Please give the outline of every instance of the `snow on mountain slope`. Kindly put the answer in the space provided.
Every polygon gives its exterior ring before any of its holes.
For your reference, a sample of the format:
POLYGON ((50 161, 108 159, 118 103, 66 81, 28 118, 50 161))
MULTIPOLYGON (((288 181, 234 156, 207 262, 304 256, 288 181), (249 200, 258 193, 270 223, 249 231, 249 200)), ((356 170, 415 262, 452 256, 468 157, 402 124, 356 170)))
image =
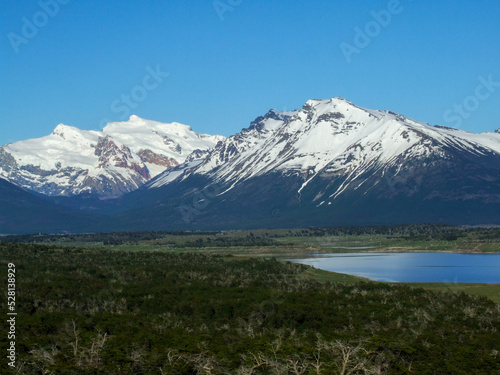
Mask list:
POLYGON ((254 121, 250 127, 218 144, 199 165, 183 168, 182 172, 174 176, 167 173, 158 177, 150 187, 157 188, 178 178, 185 179, 194 174, 204 175, 216 183, 222 183, 226 188, 221 195, 249 179, 271 173, 300 176, 302 182, 298 194, 313 180, 319 176, 343 176, 345 180, 329 198, 334 199, 349 188, 357 188, 364 183, 358 179, 369 170, 379 170, 382 174, 394 166, 398 171, 406 161, 433 156, 442 159, 450 158, 450 149, 481 155, 491 153, 500 154, 500 133, 475 134, 460 130, 433 126, 415 121, 390 111, 370 110, 358 107, 343 98, 333 98, 329 100, 309 100, 301 110, 285 113, 272 111, 254 121))
POLYGON ((148 183, 148 186, 154 188, 163 186, 175 180, 181 176, 186 172, 199 165, 203 160, 194 160, 196 161, 187 162, 176 167, 172 168, 160 175, 157 179, 153 179, 152 181, 148 183))
MULTIPOLYGON (((295 112, 283 114, 271 110, 264 116, 258 118, 253 122, 249 128, 244 129, 239 133, 229 138, 224 142, 218 145, 203 162, 198 171, 202 173, 210 172, 214 167, 223 166, 225 170, 237 169, 244 166, 236 165, 232 167, 233 163, 239 160, 247 158, 253 155, 260 150, 268 139, 272 137, 295 112)), ((221 177, 229 177, 222 174, 221 177)))
POLYGON ((110 123, 103 129, 102 133, 111 136, 118 141, 128 146, 133 152, 137 154, 146 165, 152 177, 154 177, 162 172, 167 168, 173 167, 185 162, 194 151, 197 159, 201 158, 208 153, 208 149, 212 148, 220 141, 225 140, 224 136, 201 134, 194 132, 190 126, 184 125, 176 122, 168 124, 142 119, 133 115, 127 122, 116 122, 110 123))
POLYGON ((196 133, 188 126, 177 123, 167 124, 142 119, 132 115, 129 121, 110 123, 101 132, 81 130, 75 127, 59 124, 50 135, 41 138, 22 141, 0 147, 0 176, 19 186, 48 195, 74 195, 84 193, 91 193, 106 198, 115 197, 136 189, 155 176, 168 169, 183 163, 187 160, 193 160, 201 158, 224 137, 196 133))

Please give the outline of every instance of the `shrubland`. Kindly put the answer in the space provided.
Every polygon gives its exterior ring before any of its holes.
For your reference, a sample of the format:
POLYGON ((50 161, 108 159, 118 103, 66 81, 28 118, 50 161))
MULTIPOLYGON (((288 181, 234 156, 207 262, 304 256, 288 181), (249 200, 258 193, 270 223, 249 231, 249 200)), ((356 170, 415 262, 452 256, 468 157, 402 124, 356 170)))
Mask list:
MULTIPOLYGON (((17 374, 348 374, 495 374, 500 372, 500 306, 487 298, 470 296, 463 293, 440 293, 407 286, 361 281, 353 283, 321 282, 305 277, 311 271, 310 267, 269 258, 253 258, 170 250, 154 251, 134 251, 0 242, 0 259, 5 271, 8 263, 15 263, 17 272, 17 374)), ((4 353, 7 342, 2 337, 0 348, 4 353)), ((2 311, 6 311, 6 298, 1 301, 2 311)))

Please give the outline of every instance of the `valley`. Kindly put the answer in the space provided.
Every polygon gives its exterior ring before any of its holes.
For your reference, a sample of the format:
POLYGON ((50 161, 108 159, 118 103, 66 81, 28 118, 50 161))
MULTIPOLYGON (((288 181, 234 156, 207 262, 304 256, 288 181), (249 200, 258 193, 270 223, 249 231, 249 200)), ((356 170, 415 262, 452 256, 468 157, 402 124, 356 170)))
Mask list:
MULTIPOLYGON (((92 249, 134 252, 200 253, 219 256, 287 259, 311 257, 316 254, 339 253, 401 253, 424 252, 475 254, 500 254, 500 228, 469 228, 441 225, 417 225, 288 229, 267 229, 209 232, 125 232, 94 234, 53 235, 47 234, 25 235, 15 235, 0 237, 0 241, 55 246, 62 246, 66 248, 82 247, 92 249)), ((500 284, 449 283, 419 283, 413 284, 435 290, 447 291, 451 290, 486 296, 500 304, 500 284)), ((359 282, 360 278, 354 276, 329 272, 316 268, 310 268, 307 273, 311 278, 325 281, 359 282)))

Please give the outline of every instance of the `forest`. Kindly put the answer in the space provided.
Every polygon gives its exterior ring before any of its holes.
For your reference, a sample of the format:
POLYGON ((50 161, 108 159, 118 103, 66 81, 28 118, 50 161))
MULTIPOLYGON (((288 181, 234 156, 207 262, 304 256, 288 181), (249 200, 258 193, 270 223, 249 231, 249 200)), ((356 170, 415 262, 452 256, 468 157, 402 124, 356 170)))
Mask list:
MULTIPOLYGON (((316 271, 307 266, 281 261, 271 256, 250 256, 222 246, 219 252, 194 247, 197 240, 218 237, 213 233, 182 234, 178 233, 97 236, 100 245, 80 245, 92 243, 92 238, 49 239, 15 242, 13 238, 0 243, 0 256, 5 286, 8 264, 16 266, 16 368, 9 373, 29 374, 347 374, 500 374, 500 305, 488 298, 457 292, 436 292, 409 285, 379 283, 356 278, 320 280, 316 271), (133 244, 149 241, 157 245, 142 249, 110 245, 114 243, 133 244), (182 238, 183 247, 171 238, 182 238)), ((282 240, 287 248, 295 232, 284 230, 281 234, 261 231, 232 234, 229 243, 258 248, 282 240)), ((495 230, 473 234, 482 241, 495 230)), ((5 354, 9 341, 2 337, 0 348, 5 354)), ((301 237, 308 237, 313 229, 300 230, 301 237)), ((440 236, 451 231, 442 229, 429 236, 440 236)), ((0 302, 2 311, 7 311, 7 298, 0 302)), ((2 372, 8 367, 4 358, 2 372)))

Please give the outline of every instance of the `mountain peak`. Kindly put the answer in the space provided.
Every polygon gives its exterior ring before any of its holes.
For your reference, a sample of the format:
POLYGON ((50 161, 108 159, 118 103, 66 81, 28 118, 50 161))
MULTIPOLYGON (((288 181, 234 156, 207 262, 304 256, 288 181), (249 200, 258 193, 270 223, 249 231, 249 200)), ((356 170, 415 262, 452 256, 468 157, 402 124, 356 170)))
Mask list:
POLYGON ((499 128, 495 130, 495 132, 500 134, 500 128, 499 128))
POLYGON ((298 111, 289 111, 279 112, 271 108, 265 115, 257 117, 254 121, 251 122, 250 127, 243 130, 252 130, 254 129, 261 132, 265 129, 269 130, 273 128, 277 125, 281 123, 286 121, 298 111))
POLYGON ((334 97, 329 100, 332 103, 343 103, 351 105, 353 105, 354 104, 350 101, 344 98, 340 97, 334 97))
POLYGON ((324 104, 328 102, 328 100, 322 99, 310 99, 303 105, 302 110, 307 110, 311 108, 314 108, 320 105, 324 104))
POLYGON ((75 135, 80 133, 79 129, 75 127, 66 125, 62 123, 58 124, 54 130, 53 129, 52 135, 59 136, 63 138, 67 135, 75 135))
POLYGON ((308 100, 305 104, 307 106, 312 106, 332 104, 332 105, 347 104, 352 106, 354 104, 353 103, 346 99, 341 97, 334 97, 330 99, 312 99, 308 100))
POLYGON ((325 113, 330 112, 341 112, 349 110, 350 108, 357 107, 351 102, 346 99, 339 97, 335 97, 330 99, 312 99, 307 101, 302 108, 302 110, 307 111, 313 110, 317 112, 325 113))
POLYGON ((53 133, 58 133, 65 130, 66 129, 71 127, 62 123, 61 123, 59 124, 54 128, 53 133))
POLYGON ((115 121, 107 123, 105 127, 101 130, 104 132, 108 132, 111 130, 127 128, 135 128, 133 129, 145 127, 150 123, 155 123, 155 121, 147 120, 140 117, 136 115, 131 115, 129 118, 122 121, 115 121))
POLYGON ((164 123, 152 120, 145 119, 135 115, 131 115, 128 120, 113 122, 108 123, 102 130, 103 133, 116 135, 117 132, 121 134, 126 133, 138 132, 146 134, 146 133, 162 131, 171 132, 194 132, 190 126, 176 122, 168 123, 164 123))

